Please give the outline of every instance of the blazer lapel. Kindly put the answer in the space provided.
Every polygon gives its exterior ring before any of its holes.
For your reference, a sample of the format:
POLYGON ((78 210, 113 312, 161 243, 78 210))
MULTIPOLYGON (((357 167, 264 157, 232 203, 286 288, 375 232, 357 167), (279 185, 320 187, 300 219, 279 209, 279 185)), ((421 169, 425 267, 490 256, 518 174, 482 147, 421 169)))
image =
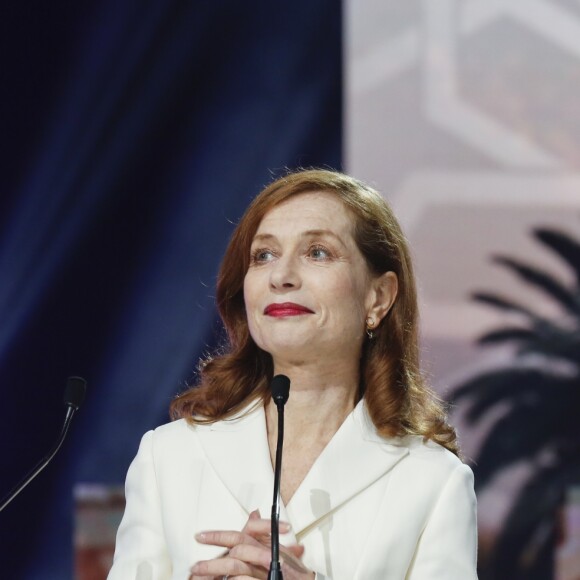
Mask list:
MULTIPOLYGON (((253 404, 244 409, 236 418, 196 427, 200 441, 209 462, 225 486, 247 514, 258 508, 262 517, 270 518, 274 481, 274 477, 268 444, 264 409, 260 403, 253 404)), ((279 519, 287 521, 288 517, 282 505, 279 519)))
POLYGON ((389 442, 377 434, 362 400, 345 421, 318 458, 286 507, 291 522, 298 541, 314 526, 356 495, 367 488, 395 466, 408 452, 407 447, 396 445, 396 440, 389 442))
MULTIPOLYGON (((350 499, 368 487, 395 466, 408 452, 407 448, 378 436, 362 400, 345 421, 318 458, 302 482, 287 506, 281 505, 280 519, 291 522, 293 529, 285 538, 285 543, 300 540, 308 531, 350 499)), ((233 419, 196 427, 200 442, 211 465, 225 486, 247 514, 258 508, 262 517, 270 517, 274 479, 268 444, 264 408, 259 404, 248 407, 233 419)))

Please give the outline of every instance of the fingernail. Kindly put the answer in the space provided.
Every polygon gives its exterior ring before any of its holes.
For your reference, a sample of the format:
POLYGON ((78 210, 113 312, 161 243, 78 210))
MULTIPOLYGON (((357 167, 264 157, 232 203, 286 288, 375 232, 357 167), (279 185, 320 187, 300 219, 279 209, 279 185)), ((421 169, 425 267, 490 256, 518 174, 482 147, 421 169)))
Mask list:
POLYGON ((196 540, 200 541, 204 541, 206 538, 207 537, 205 533, 204 532, 200 532, 196 534, 195 535, 196 540))
POLYGON ((290 531, 292 528, 291 524, 287 522, 279 522, 279 526, 281 530, 290 531))

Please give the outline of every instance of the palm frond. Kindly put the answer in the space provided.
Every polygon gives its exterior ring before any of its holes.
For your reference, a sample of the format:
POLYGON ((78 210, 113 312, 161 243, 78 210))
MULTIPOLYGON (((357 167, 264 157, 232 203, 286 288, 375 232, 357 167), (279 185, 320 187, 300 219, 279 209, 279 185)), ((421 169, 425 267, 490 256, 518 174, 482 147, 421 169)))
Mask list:
POLYGON ((544 228, 536 228, 534 232, 535 237, 559 255, 571 268, 575 272, 577 283, 580 284, 580 242, 561 232, 544 228))
POLYGON ((561 326, 545 318, 535 317, 532 322, 532 327, 525 328, 518 326, 508 326, 495 329, 484 334, 477 339, 479 345, 494 345, 500 343, 512 342, 519 343, 518 355, 533 354, 539 354, 543 356, 563 359, 580 366, 580 319, 577 329, 561 326))
POLYGON ((566 310, 576 314, 580 311, 580 305, 577 297, 575 293, 567 288, 557 279, 551 275, 537 268, 524 263, 518 260, 503 256, 495 256, 494 261, 512 270, 521 278, 525 281, 541 290, 550 296, 566 310))
POLYGON ((522 489, 507 517, 497 541, 490 566, 493 578, 504 580, 542 578, 550 577, 550 575, 539 575, 551 566, 550 556, 555 536, 556 513, 561 504, 567 487, 580 484, 580 466, 576 461, 539 469, 522 489))
POLYGON ((480 375, 467 382, 452 393, 452 402, 468 398, 467 405, 466 420, 472 424, 477 423, 490 410, 501 404, 508 404, 512 406, 517 406, 524 402, 542 401, 544 398, 553 397, 555 392, 561 392, 568 386, 567 380, 545 371, 537 369, 525 369, 511 368, 506 370, 499 370, 480 375))
POLYGON ((496 330, 490 331, 478 338, 477 342, 482 345, 495 344, 502 342, 510 342, 514 341, 519 342, 526 342, 533 341, 537 338, 537 334, 532 330, 526 328, 516 327, 505 327, 496 330))
POLYGON ((537 354, 554 359, 562 359, 574 364, 580 369, 580 330, 575 331, 564 329, 552 325, 548 328, 544 328, 537 332, 533 332, 531 337, 527 340, 523 342, 518 350, 518 355, 537 354))
POLYGON ((561 327, 548 321, 538 320, 532 329, 513 326, 504 327, 490 331, 478 338, 477 342, 481 345, 494 345, 500 343, 512 342, 519 343, 517 355, 537 354, 547 357, 563 359, 580 366, 580 330, 572 330, 561 327))
POLYGON ((495 580, 542 580, 553 577, 553 556, 556 536, 555 517, 566 486, 580 483, 580 421, 577 414, 580 409, 580 242, 563 233, 547 228, 536 228, 533 233, 536 239, 562 259, 575 275, 575 283, 571 286, 551 274, 523 261, 501 255, 494 256, 495 262, 514 273, 520 280, 542 292, 573 317, 571 327, 565 320, 553 320, 536 314, 533 309, 491 292, 475 292, 472 299, 501 311, 523 315, 526 319, 521 326, 511 324, 491 330, 479 338, 478 343, 484 345, 512 343, 517 346, 517 356, 513 366, 485 373, 466 382, 452 393, 452 400, 466 402, 466 420, 473 424, 493 417, 490 413, 495 410, 498 414, 481 446, 474 469, 477 488, 485 487, 499 473, 511 465, 523 461, 534 462, 547 451, 552 462, 550 467, 536 467, 530 481, 525 485, 510 512, 497 542, 493 558, 484 573, 495 580), (537 363, 548 363, 541 369, 537 363))
POLYGON ((471 294, 471 298, 474 300, 496 308, 501 310, 510 311, 523 314, 535 320, 536 316, 529 308, 507 299, 501 297, 494 293, 484 292, 475 292, 471 294))
POLYGON ((524 460, 534 460, 540 452, 548 450, 556 452, 561 444, 567 445, 571 440, 580 441, 580 423, 577 416, 580 401, 579 381, 568 381, 560 380, 560 389, 551 391, 540 399, 523 399, 508 410, 506 414, 494 423, 479 452, 474 469, 477 487, 483 487, 489 483, 493 477, 509 465, 524 460))

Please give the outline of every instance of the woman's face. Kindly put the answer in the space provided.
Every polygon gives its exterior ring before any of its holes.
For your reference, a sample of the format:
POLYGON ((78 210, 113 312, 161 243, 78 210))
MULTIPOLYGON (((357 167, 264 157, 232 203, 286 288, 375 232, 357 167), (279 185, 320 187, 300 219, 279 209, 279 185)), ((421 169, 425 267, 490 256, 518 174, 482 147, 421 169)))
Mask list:
POLYGON ((346 356, 359 359, 368 316, 374 316, 376 321, 385 315, 396 294, 396 277, 392 273, 378 277, 372 275, 353 238, 354 218, 337 197, 327 192, 312 192, 298 195, 276 206, 265 215, 259 226, 251 246, 251 262, 244 281, 244 298, 250 333, 257 345, 273 356, 275 363, 283 360, 291 364, 298 364, 313 360, 344 361, 346 356))

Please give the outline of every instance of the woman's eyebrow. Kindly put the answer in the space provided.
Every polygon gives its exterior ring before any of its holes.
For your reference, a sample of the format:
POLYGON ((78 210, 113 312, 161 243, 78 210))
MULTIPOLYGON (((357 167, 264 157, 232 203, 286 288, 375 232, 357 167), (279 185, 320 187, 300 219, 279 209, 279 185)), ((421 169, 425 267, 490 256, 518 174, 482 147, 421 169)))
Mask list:
POLYGON ((252 242, 252 243, 256 241, 265 241, 275 239, 275 237, 273 234, 269 234, 265 233, 267 234, 257 234, 253 237, 252 242))
MULTIPOLYGON (((342 245, 346 247, 345 243, 340 236, 331 230, 325 229, 311 229, 300 233, 301 237, 309 238, 316 237, 330 237, 338 241, 342 245)), ((266 233, 256 234, 253 239, 251 243, 258 242, 269 241, 273 240, 277 240, 277 238, 274 234, 266 233)))
POLYGON ((341 237, 332 230, 322 229, 314 229, 312 230, 308 230, 302 233, 302 236, 307 237, 331 237, 336 240, 342 245, 346 247, 344 242, 341 237))

